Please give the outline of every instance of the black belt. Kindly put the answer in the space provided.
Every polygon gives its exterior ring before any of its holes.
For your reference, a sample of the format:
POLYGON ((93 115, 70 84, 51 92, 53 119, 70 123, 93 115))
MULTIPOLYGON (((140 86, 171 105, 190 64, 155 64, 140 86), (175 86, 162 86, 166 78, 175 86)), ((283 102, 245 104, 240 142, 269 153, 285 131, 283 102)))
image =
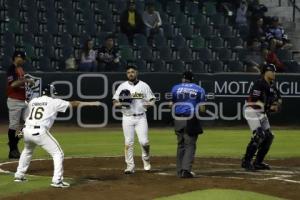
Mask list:
POLYGON ((132 114, 132 116, 140 116, 144 115, 144 113, 141 113, 137 114, 132 114))
POLYGON ((40 129, 42 127, 38 126, 24 126, 29 128, 32 127, 34 128, 32 129, 40 129))

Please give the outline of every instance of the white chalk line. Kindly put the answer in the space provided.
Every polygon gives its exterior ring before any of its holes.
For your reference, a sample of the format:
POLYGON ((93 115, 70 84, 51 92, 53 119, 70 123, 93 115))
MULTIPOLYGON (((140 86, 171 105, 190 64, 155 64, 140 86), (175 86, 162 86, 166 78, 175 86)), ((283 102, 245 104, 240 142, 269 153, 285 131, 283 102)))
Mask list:
MULTIPOLYGON (((221 178, 234 179, 243 180, 247 179, 260 181, 277 180, 292 183, 300 184, 300 181, 292 180, 286 178, 290 178, 293 176, 291 175, 300 174, 300 172, 296 171, 278 170, 259 171, 253 172, 242 171, 231 169, 219 169, 217 170, 209 170, 201 171, 201 173, 211 173, 226 172, 230 172, 238 174, 261 175, 274 175, 271 173, 275 173, 279 174, 274 177, 264 178, 258 178, 240 177, 228 176, 206 175, 196 175, 195 177, 201 178, 202 177, 221 178), (290 174, 288 175, 280 175, 280 173, 290 174)), ((124 156, 102 156, 100 157, 66 157, 63 159, 83 159, 102 158, 119 158, 124 156)), ((10 164, 18 163, 18 159, 13 161, 9 161, 1 163, 0 162, 0 173, 10 174, 14 173, 13 172, 5 170, 2 169, 1 166, 5 165, 10 164)), ((156 172, 154 173, 159 175, 166 176, 173 176, 176 174, 174 173, 160 172, 156 172)), ((118 170, 123 170, 119 168, 97 168, 97 169, 109 171, 118 170)), ((50 158, 45 158, 43 159, 34 159, 30 162, 40 161, 44 161, 53 160, 50 158)), ((221 165, 238 165, 236 164, 232 164, 217 162, 208 162, 211 163, 221 165)), ((141 168, 135 168, 139 171, 143 171, 143 169, 141 168)), ((36 175, 31 175, 27 174, 30 176, 34 176, 36 175)))

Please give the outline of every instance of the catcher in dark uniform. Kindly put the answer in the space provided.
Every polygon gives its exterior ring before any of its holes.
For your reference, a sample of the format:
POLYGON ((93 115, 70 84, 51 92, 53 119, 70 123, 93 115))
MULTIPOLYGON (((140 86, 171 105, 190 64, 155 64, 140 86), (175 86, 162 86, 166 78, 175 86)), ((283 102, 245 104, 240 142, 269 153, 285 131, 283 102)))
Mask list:
POLYGON ((266 64, 262 66, 261 75, 261 79, 255 81, 250 93, 244 113, 249 126, 253 133, 253 135, 247 147, 246 152, 243 158, 241 166, 247 170, 266 170, 271 169, 269 165, 263 162, 265 157, 269 150, 271 146, 274 136, 270 128, 270 125, 268 119, 268 114, 279 112, 282 104, 282 100, 279 92, 274 83, 275 77, 276 67, 272 64, 266 64), (256 153, 256 157, 253 163, 252 160, 256 153))

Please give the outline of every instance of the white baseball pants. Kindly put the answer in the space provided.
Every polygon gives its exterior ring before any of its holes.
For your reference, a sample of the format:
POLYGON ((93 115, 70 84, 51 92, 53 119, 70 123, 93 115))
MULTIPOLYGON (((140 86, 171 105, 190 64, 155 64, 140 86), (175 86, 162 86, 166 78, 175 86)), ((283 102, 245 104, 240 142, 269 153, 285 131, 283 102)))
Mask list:
POLYGON ((148 146, 149 146, 148 131, 148 125, 147 121, 146 114, 144 114, 140 116, 129 116, 123 115, 122 124, 125 141, 125 161, 127 165, 127 169, 133 170, 135 166, 134 161, 134 142, 135 132, 136 132, 142 151, 142 160, 150 162, 149 161, 150 153, 143 147, 148 146))
POLYGON ((54 172, 52 180, 52 182, 56 183, 62 181, 63 179, 63 166, 64 154, 59 144, 56 140, 47 129, 42 128, 36 129, 34 127, 30 128, 25 127, 23 130, 24 136, 24 149, 21 154, 18 167, 16 172, 15 175, 16 178, 24 177, 25 174, 28 168, 32 158, 33 152, 36 146, 36 145, 40 146, 45 150, 52 156, 54 164, 54 172))
POLYGON ((267 116, 266 113, 263 113, 250 107, 247 107, 244 112, 245 119, 246 119, 251 130, 253 131, 260 127, 264 130, 270 129, 270 124, 267 116))

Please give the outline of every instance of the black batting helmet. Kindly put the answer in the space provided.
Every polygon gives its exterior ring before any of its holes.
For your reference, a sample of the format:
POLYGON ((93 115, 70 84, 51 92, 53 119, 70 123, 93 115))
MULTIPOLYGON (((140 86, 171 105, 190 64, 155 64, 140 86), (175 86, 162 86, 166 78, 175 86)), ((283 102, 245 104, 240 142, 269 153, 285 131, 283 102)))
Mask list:
POLYGON ((42 95, 50 96, 55 95, 57 95, 57 93, 54 85, 50 84, 47 84, 46 86, 42 88, 42 95))
POLYGON ((264 64, 261 69, 261 74, 265 74, 266 71, 271 71, 276 72, 276 68, 274 64, 267 63, 269 64, 264 64))

